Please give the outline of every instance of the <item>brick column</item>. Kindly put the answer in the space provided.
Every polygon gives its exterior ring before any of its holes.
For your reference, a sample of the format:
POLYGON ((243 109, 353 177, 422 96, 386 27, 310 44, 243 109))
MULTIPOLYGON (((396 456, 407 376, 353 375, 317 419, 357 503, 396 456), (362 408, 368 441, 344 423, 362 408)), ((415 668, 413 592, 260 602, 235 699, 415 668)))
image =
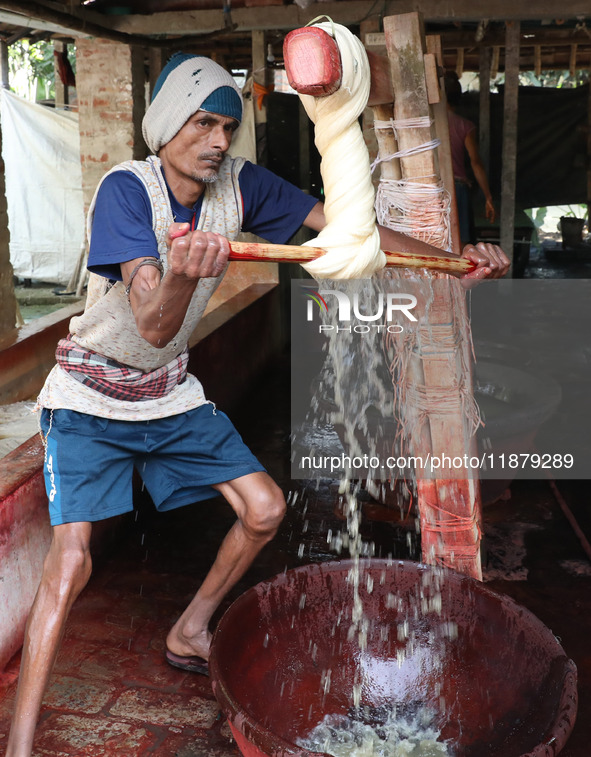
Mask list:
POLYGON ((123 161, 131 159, 143 159, 148 152, 141 134, 141 123, 145 110, 145 90, 144 49, 95 38, 77 38, 76 43, 77 73, 77 90, 79 114, 82 180, 85 208, 89 205, 99 180, 109 168, 123 161))

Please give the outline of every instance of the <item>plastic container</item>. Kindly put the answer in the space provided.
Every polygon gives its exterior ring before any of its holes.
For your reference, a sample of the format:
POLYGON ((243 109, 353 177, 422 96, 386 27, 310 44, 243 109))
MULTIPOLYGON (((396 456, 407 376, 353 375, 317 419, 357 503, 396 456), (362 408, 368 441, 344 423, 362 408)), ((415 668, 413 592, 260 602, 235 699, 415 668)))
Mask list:
POLYGON ((360 706, 366 714, 396 705, 398 712, 410 712, 424 706, 433 712, 436 725, 454 757, 548 757, 559 753, 574 725, 577 704, 576 668, 549 629, 534 615, 505 596, 493 592, 480 583, 455 572, 405 561, 363 560, 361 600, 370 623, 366 649, 360 648, 356 634, 350 635, 353 588, 348 580, 351 561, 308 565, 281 574, 246 591, 228 610, 215 631, 210 665, 214 692, 227 718, 244 757, 317 754, 296 745, 328 714, 350 715, 353 711, 353 681, 362 681, 360 706))

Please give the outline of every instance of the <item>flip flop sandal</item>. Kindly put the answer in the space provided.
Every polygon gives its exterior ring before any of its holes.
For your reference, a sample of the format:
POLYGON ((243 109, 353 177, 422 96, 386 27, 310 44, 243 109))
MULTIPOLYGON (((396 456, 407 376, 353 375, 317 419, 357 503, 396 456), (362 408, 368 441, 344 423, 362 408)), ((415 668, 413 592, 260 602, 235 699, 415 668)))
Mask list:
POLYGON ((188 672, 197 673, 205 676, 209 676, 209 672, 208 661, 199 656, 179 656, 167 650, 166 653, 166 659, 169 664, 177 668, 188 672))

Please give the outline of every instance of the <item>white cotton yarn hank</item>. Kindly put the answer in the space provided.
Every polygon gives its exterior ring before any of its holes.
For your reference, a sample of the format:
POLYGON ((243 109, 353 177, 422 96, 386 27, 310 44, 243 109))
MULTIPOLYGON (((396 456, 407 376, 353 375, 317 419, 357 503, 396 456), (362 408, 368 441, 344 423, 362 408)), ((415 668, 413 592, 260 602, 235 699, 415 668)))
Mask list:
POLYGON ((335 38, 340 51, 342 66, 342 84, 334 94, 324 97, 300 96, 304 108, 315 125, 315 142, 321 156, 321 172, 324 184, 326 225, 316 238, 305 243, 309 246, 321 247, 327 250, 326 254, 303 266, 315 279, 353 279, 368 278, 385 266, 386 260, 381 248, 374 207, 375 194, 371 178, 369 155, 357 120, 367 104, 370 86, 370 70, 366 53, 359 39, 341 25, 329 23, 313 24, 335 38))
POLYGON ((417 238, 442 250, 451 251, 451 235, 450 218, 451 198, 441 182, 433 184, 420 183, 413 181, 386 179, 380 179, 376 201, 376 210, 378 223, 399 233, 417 238))
MULTIPOLYGON (((399 233, 417 238, 442 250, 451 251, 451 228, 450 223, 451 197, 440 180, 432 181, 435 177, 431 175, 410 180, 400 180, 380 178, 375 204, 378 223, 399 233)), ((399 130, 430 127, 432 123, 430 116, 405 119, 374 120, 374 130, 385 129, 393 130, 397 141, 399 130)), ((372 173, 379 163, 402 158, 436 149, 441 141, 437 138, 425 143, 385 156, 378 156, 371 166, 372 173)))

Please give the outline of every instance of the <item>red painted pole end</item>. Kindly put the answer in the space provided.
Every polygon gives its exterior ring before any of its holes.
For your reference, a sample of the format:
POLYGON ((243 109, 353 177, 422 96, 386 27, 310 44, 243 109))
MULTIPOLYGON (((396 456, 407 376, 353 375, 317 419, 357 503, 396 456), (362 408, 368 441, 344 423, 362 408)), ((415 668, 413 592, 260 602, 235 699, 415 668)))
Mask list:
POLYGON ((320 97, 332 94, 341 86, 342 70, 339 48, 335 40, 326 31, 314 26, 295 29, 286 36, 283 47, 285 67, 289 83, 298 93, 320 97))

